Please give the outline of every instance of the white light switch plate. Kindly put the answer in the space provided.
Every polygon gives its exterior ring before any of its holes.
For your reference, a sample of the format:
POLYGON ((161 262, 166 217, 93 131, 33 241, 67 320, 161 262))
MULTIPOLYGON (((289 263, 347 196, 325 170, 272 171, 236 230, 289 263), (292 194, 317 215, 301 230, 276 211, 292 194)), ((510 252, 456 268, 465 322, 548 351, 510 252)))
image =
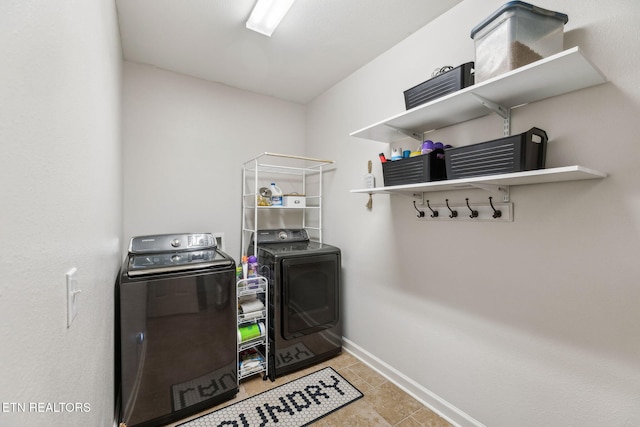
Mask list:
POLYGON ((77 268, 74 267, 66 273, 67 301, 67 327, 69 328, 77 315, 77 297, 80 292, 77 286, 77 268))

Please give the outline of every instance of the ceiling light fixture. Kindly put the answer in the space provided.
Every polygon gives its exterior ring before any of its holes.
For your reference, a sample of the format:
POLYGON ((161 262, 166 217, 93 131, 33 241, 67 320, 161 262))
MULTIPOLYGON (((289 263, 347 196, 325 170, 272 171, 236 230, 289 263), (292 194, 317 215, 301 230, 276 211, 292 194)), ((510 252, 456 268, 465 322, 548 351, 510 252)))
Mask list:
POLYGON ((258 0, 246 24, 246 28, 270 37, 277 27, 295 0, 258 0))

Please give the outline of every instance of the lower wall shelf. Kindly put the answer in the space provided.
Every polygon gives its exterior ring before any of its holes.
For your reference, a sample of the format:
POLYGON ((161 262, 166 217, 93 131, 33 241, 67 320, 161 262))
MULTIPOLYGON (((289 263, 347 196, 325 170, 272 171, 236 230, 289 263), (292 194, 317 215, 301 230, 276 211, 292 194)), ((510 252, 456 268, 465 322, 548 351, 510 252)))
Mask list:
POLYGON ((490 186, 505 187, 512 185, 522 185, 584 180, 605 178, 608 174, 581 166, 570 166, 535 170, 508 174, 481 176, 470 178, 439 181, 383 187, 350 190, 354 193, 375 194, 402 194, 413 195, 417 193, 444 191, 492 187, 490 186))

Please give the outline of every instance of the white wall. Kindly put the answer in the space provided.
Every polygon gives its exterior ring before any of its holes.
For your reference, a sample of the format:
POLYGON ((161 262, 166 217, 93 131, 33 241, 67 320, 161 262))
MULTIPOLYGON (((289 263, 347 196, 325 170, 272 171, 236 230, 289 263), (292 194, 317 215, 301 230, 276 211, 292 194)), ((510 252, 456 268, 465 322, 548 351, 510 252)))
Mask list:
MULTIPOLYGON (((610 79, 607 84, 534 104, 513 112, 514 133, 539 125, 551 135, 547 166, 581 164, 610 173, 606 180, 511 188, 516 221, 508 224, 437 223, 417 222, 409 197, 375 196, 372 212, 365 210, 366 196, 349 194, 349 189, 361 187, 367 160, 373 160, 379 183, 382 177, 376 153, 390 149, 384 144, 351 138, 347 134, 403 110, 402 91, 426 79, 435 67, 460 64, 474 57, 469 30, 504 2, 496 0, 466 1, 329 90, 306 108, 285 102, 135 64, 125 64, 123 81, 123 154, 120 143, 120 50, 113 2, 7 0, 0 4, 0 50, 5 66, 0 68, 0 195, 0 314, 0 401, 4 403, 87 402, 90 413, 18 413, 0 410, 0 425, 110 425, 113 418, 113 285, 123 249, 132 235, 183 230, 223 231, 233 257, 239 254, 240 204, 240 164, 265 150, 336 159, 337 171, 326 176, 325 240, 344 249, 345 337, 434 394, 431 403, 461 424, 512 425, 640 425, 638 309, 640 269, 634 259, 639 249, 638 149, 640 90, 635 78, 640 62, 636 47, 639 6, 632 0, 536 2, 541 6, 569 14, 565 47, 579 45, 610 79), (78 319, 67 330, 64 272, 77 266, 81 293, 78 319)), ((488 117, 437 132, 434 137, 459 145, 499 137, 501 119, 488 117)), ((451 192, 434 196, 439 202, 446 198, 485 197, 484 193, 451 192)))
POLYGON ((122 221, 122 180, 120 122, 121 55, 114 2, 109 0, 92 1, 76 0, 55 1, 5 0, 0 3, 0 188, 0 341, 0 426, 111 426, 113 422, 113 288, 120 260, 122 221), (73 267, 78 269, 79 303, 77 319, 68 330, 65 273, 73 267), (71 408, 59 402, 88 404, 81 408, 90 412, 67 412, 71 408), (44 413, 30 411, 32 404, 43 404, 44 413), (24 412, 12 403, 24 405, 24 412))
POLYGON ((240 254, 241 202, 242 164, 265 151, 299 155, 304 153, 304 129, 305 111, 304 106, 139 64, 125 62, 123 79, 124 196, 124 228, 125 244, 133 236, 149 234, 183 232, 224 232, 226 241, 225 250, 238 261, 240 254))
MULTIPOLYGON (((389 145, 351 137, 347 134, 405 110, 402 92, 427 78, 435 68, 472 61, 475 53, 469 30, 503 4, 503 0, 465 1, 332 88, 307 106, 307 155, 336 159, 337 169, 326 186, 326 241, 342 247, 344 259, 345 337, 364 353, 416 381, 424 399, 459 424, 497 426, 623 426, 640 425, 640 309, 640 267, 635 259, 640 251, 639 124, 640 96, 637 74, 640 63, 637 46, 640 5, 633 1, 537 1, 536 5, 569 14, 564 47, 578 46, 607 75, 609 83, 524 107, 513 112, 513 134, 537 126, 547 131, 551 138, 547 156, 547 167, 580 164, 611 174, 604 180, 511 187, 511 199, 516 207, 514 223, 418 222, 409 196, 375 195, 370 213, 365 207, 367 196, 348 193, 351 188, 362 188, 367 160, 372 160, 379 184, 382 179, 377 153, 390 151, 389 145)), ((492 115, 433 133, 430 138, 461 146, 502 136, 502 119, 492 115)), ((444 203, 444 199, 485 201, 489 194, 478 190, 429 194, 431 202, 444 203)), ((417 147, 410 139, 399 145, 417 147)))

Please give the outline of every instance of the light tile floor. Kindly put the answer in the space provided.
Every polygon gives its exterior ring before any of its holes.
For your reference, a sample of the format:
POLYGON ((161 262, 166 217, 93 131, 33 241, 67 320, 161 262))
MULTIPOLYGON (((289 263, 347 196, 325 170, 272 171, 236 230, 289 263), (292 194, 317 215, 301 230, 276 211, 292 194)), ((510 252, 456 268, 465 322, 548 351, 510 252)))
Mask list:
MULTIPOLYGON (((424 426, 431 427, 452 427, 448 422, 410 396, 377 372, 370 368, 348 352, 343 351, 341 355, 309 368, 278 378, 273 382, 268 380, 263 381, 261 375, 256 375, 240 382, 240 391, 234 399, 190 418, 191 419, 267 390, 323 368, 329 366, 338 372, 353 385, 363 393, 364 397, 317 421, 312 425, 320 427, 354 427, 387 426, 410 427, 424 426)), ((167 426, 172 427, 188 420, 188 419, 167 426)))

